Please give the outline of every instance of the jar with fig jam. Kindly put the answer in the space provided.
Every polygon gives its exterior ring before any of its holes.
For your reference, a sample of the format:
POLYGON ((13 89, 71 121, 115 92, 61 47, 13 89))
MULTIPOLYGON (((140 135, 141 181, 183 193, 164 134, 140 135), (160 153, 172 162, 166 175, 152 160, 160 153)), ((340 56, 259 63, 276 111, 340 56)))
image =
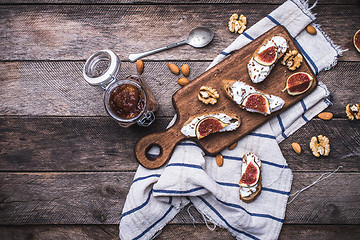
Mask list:
POLYGON ((118 122, 121 127, 128 127, 137 124, 140 126, 149 126, 155 119, 154 113, 157 109, 157 103, 149 88, 141 77, 136 75, 130 76, 123 79, 118 79, 117 75, 119 71, 121 62, 116 54, 109 50, 101 50, 92 55, 85 63, 83 74, 86 81, 90 84, 100 86, 105 90, 104 97, 104 101, 105 109, 110 116, 118 122))

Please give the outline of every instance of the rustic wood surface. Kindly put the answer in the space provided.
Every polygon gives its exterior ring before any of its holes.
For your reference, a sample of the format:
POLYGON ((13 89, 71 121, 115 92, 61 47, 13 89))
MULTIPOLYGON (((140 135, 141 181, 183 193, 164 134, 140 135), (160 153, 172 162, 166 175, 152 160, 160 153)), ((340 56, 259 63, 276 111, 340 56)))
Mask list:
MULTIPOLYGON (((175 112, 170 98, 180 87, 175 81, 179 78, 168 71, 167 63, 172 62, 180 66, 185 63, 190 65, 190 81, 203 73, 213 58, 235 39, 237 35, 227 31, 227 20, 233 12, 246 14, 249 28, 285 1, 258 0, 236 1, 228 0, 194 1, 182 2, 177 0, 165 1, 160 0, 140 1, 118 0, 85 1, 45 0, 0 0, 0 222, 0 239, 118 239, 118 225, 123 205, 137 166, 133 151, 136 141, 145 135, 165 129, 175 112), (144 58, 145 67, 143 76, 156 96, 160 106, 155 124, 150 128, 133 127, 124 130, 106 115, 102 101, 103 91, 99 88, 89 86, 82 77, 84 62, 94 51, 106 48, 114 50, 123 61, 120 77, 136 73, 135 64, 125 60, 128 54, 166 45, 185 38, 190 30, 200 25, 211 27, 215 32, 215 39, 208 47, 201 49, 183 46, 144 58)), ((332 93, 334 105, 326 109, 334 114, 334 119, 327 121, 315 118, 279 145, 294 174, 292 192, 307 186, 322 174, 343 166, 339 172, 305 191, 287 207, 285 221, 279 239, 289 239, 295 236, 300 239, 360 239, 359 201, 360 135, 359 121, 350 122, 346 117, 345 106, 349 103, 360 103, 359 91, 360 55, 352 45, 352 37, 360 25, 360 5, 358 0, 320 0, 313 10, 317 15, 317 21, 336 44, 348 49, 339 59, 338 63, 333 69, 319 74, 316 79, 325 83, 332 93), (319 134, 327 135, 332 143, 330 157, 316 159, 307 148, 311 137, 319 134), (299 142, 304 152, 299 156, 292 151, 291 142, 299 142)), ((218 228, 213 232, 207 228, 201 215, 193 207, 189 210, 195 219, 195 223, 184 209, 178 214, 156 239, 234 239, 226 230, 218 228)))

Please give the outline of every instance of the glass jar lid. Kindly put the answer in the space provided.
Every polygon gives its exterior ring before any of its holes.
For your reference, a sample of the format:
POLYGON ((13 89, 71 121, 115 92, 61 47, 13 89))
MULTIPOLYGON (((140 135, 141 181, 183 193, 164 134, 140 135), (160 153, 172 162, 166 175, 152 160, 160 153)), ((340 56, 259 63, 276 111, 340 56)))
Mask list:
POLYGON ((113 51, 109 50, 100 50, 95 53, 87 59, 83 71, 83 75, 86 81, 91 85, 105 85, 111 81, 115 79, 120 67, 121 62, 119 58, 113 51))

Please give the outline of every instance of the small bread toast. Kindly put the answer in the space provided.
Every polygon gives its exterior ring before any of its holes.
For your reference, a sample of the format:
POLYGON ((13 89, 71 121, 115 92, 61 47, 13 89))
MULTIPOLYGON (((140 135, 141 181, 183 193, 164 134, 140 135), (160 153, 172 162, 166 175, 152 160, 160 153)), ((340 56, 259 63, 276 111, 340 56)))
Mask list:
POLYGON ((249 62, 247 66, 249 75, 253 83, 259 83, 265 80, 270 73, 272 69, 279 59, 284 55, 288 48, 288 41, 284 34, 279 33, 274 36, 266 38, 263 42, 254 52, 250 57, 249 62), (268 62, 259 61, 258 57, 260 53, 267 49, 270 49, 270 47, 275 47, 276 55, 272 54, 265 56, 273 56, 272 61, 268 62))
POLYGON ((283 99, 277 96, 267 94, 243 82, 235 80, 223 80, 221 84, 221 89, 225 92, 226 96, 232 100, 241 108, 246 110, 250 112, 254 112, 266 115, 270 114, 281 109, 285 103, 283 99), (260 108, 252 107, 251 104, 246 104, 248 97, 255 94, 263 97, 265 104, 263 105, 258 105, 262 107, 260 108))
POLYGON ((210 117, 215 118, 221 121, 225 125, 219 132, 231 131, 235 130, 239 127, 241 123, 241 118, 236 115, 231 113, 217 112, 208 112, 210 113, 205 113, 192 116, 184 123, 182 128, 181 130, 182 134, 183 134, 188 137, 198 137, 199 140, 199 136, 196 135, 197 126, 202 120, 203 120, 210 117))
POLYGON ((241 179, 239 183, 239 196, 241 200, 247 203, 249 203, 253 201, 258 197, 261 192, 262 187, 261 180, 262 180, 261 176, 262 172, 261 161, 259 157, 252 153, 246 153, 243 157, 241 168, 242 177, 244 176, 243 175, 248 173, 253 174, 253 170, 252 168, 250 172, 245 171, 250 163, 251 163, 254 168, 255 165, 259 172, 258 178, 256 183, 253 183, 252 182, 250 186, 248 180, 252 178, 245 177, 243 181, 241 177, 241 179))

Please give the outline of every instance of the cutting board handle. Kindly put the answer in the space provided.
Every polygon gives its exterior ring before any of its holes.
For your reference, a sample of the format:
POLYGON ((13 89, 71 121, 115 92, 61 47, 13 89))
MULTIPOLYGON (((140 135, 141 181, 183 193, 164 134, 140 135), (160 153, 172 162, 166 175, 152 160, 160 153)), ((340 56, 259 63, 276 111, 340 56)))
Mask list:
POLYGON ((177 143, 184 139, 185 137, 180 131, 179 127, 174 126, 162 132, 153 133, 142 138, 136 143, 135 149, 135 155, 140 164, 146 168, 155 169, 161 167, 170 157, 177 143), (160 149, 160 153, 156 156, 149 154, 149 151, 154 145, 160 149))

